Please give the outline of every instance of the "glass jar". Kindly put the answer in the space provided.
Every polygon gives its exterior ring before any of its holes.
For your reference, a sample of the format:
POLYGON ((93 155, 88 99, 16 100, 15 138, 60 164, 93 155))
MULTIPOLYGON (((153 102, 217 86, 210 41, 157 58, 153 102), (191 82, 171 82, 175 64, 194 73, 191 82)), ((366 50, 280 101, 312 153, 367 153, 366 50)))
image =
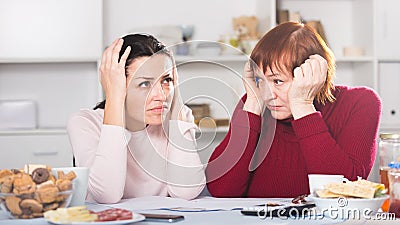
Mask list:
POLYGON ((382 133, 378 136, 380 137, 379 146, 379 158, 380 178, 380 182, 385 185, 385 186, 388 190, 388 194, 390 191, 390 189, 388 177, 388 172, 390 169, 389 164, 393 163, 400 162, 400 133, 382 133))
POLYGON ((396 218, 400 218, 400 162, 395 162, 397 163, 391 163, 390 166, 391 170, 388 172, 388 176, 390 189, 390 205, 389 212, 395 214, 396 218))

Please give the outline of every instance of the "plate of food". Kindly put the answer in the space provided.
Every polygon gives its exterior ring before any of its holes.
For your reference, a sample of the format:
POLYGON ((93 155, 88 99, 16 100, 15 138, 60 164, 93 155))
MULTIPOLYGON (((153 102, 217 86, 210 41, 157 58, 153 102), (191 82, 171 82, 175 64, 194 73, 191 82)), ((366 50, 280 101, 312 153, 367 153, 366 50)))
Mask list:
POLYGON ((52 210, 44 213, 44 216, 47 222, 58 225, 74 224, 89 225, 118 225, 127 224, 144 220, 146 218, 142 215, 129 210, 118 208, 112 208, 101 211, 96 212, 88 210, 85 206, 75 206, 77 207, 64 208, 60 208, 56 210, 52 210))
POLYGON ((330 183, 324 186, 324 189, 315 191, 314 195, 308 197, 308 200, 314 202, 316 206, 324 215, 333 216, 339 218, 348 218, 351 216, 371 216, 375 214, 379 211, 383 203, 390 197, 386 194, 387 190, 383 184, 373 182, 361 179, 356 181, 343 183, 330 183), (359 215, 351 215, 356 213, 359 215))

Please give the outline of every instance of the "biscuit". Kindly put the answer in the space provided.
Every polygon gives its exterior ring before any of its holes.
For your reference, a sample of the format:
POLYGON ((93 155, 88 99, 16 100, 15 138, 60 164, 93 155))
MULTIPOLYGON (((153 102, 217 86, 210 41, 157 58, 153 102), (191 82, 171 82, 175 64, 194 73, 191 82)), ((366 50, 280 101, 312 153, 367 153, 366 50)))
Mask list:
POLYGON ((13 196, 7 196, 5 200, 5 204, 8 209, 13 215, 17 216, 22 214, 22 211, 19 205, 19 204, 21 201, 21 199, 17 197, 13 196))
POLYGON ((54 186, 55 187, 46 187, 36 190, 35 194, 35 198, 38 202, 43 203, 51 203, 56 201, 59 192, 58 188, 54 186))
POLYGON ((41 213, 43 209, 43 205, 41 204, 37 201, 33 199, 25 199, 21 201, 20 204, 21 209, 23 210, 25 209, 30 211, 29 215, 30 214, 37 213, 41 213))
POLYGON ((8 176, 15 174, 10 170, 6 169, 2 169, 4 170, 0 170, 0 179, 5 177, 8 176))
POLYGON ((55 202, 54 203, 44 204, 43 205, 43 212, 45 212, 51 210, 57 209, 59 207, 59 203, 55 202))
POLYGON ((72 188, 72 184, 71 180, 65 179, 59 179, 56 181, 56 185, 60 191, 64 191, 71 190, 72 188))
POLYGON ((0 191, 3 193, 11 193, 13 189, 14 175, 10 175, 12 176, 7 176, 3 178, 2 179, 1 187, 0 191))
POLYGON ((74 171, 71 171, 69 172, 65 175, 63 179, 66 179, 71 181, 76 178, 76 175, 74 171))
POLYGON ((13 184, 13 193, 18 194, 30 194, 36 191, 36 185, 33 181, 30 175, 24 173, 20 173, 20 174, 13 175, 15 176, 13 184))

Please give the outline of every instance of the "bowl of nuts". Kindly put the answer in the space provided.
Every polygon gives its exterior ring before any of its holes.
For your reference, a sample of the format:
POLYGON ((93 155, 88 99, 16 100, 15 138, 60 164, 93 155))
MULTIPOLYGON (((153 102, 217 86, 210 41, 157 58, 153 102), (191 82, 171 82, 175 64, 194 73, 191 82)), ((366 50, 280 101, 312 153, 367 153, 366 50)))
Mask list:
POLYGON ((50 167, 45 165, 34 165, 30 164, 25 166, 24 169, 6 169, 0 170, 0 206, 10 218, 27 219, 42 217, 44 212, 55 209, 68 207, 70 203, 73 192, 73 180, 76 176, 74 172, 72 171, 66 174, 53 174, 50 167))

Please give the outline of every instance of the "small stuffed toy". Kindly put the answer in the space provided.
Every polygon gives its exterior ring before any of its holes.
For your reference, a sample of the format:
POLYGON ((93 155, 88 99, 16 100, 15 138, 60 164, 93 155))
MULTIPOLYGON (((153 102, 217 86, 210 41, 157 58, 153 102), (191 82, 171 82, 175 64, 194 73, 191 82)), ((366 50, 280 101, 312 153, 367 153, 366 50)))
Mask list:
POLYGON ((239 16, 241 17, 236 17, 232 19, 233 28, 237 36, 239 42, 245 40, 255 40, 259 38, 259 34, 257 30, 258 24, 258 20, 256 16, 239 16))

